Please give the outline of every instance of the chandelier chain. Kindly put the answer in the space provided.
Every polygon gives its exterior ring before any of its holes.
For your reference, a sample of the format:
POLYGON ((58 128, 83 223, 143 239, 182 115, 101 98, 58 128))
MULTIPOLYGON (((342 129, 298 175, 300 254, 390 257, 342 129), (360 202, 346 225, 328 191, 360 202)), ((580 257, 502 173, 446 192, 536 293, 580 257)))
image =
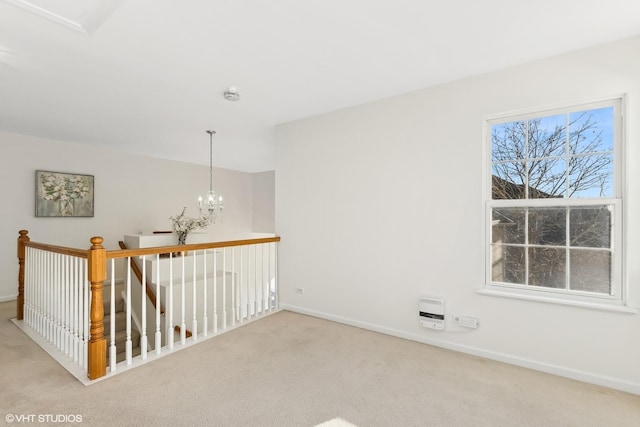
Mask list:
POLYGON ((214 132, 215 134, 215 131, 208 131, 210 135, 210 183, 209 190, 212 191, 213 189, 213 163, 212 144, 212 137, 214 132))

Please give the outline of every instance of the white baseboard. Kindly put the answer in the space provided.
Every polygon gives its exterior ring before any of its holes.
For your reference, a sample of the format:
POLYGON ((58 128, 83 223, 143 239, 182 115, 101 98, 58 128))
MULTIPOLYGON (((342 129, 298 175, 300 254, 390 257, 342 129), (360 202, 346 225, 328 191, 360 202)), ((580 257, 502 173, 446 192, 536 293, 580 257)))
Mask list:
POLYGON ((13 301, 17 300, 17 295, 8 295, 6 296, 0 296, 0 302, 4 302, 13 301))
POLYGON ((279 308, 285 310, 320 318, 405 339, 468 354, 547 373, 630 393, 640 395, 640 384, 619 379, 595 374, 515 356, 470 346, 448 342, 443 340, 423 336, 379 325, 309 309, 289 304, 280 303, 279 308))

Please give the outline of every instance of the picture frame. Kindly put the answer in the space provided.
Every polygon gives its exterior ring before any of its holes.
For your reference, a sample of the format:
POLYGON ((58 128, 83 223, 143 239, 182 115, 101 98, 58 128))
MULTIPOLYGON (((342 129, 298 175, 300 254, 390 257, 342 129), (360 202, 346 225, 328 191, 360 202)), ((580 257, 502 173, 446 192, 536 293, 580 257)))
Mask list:
POLYGON ((35 217, 94 217, 94 176, 91 175, 37 170, 35 174, 35 217))

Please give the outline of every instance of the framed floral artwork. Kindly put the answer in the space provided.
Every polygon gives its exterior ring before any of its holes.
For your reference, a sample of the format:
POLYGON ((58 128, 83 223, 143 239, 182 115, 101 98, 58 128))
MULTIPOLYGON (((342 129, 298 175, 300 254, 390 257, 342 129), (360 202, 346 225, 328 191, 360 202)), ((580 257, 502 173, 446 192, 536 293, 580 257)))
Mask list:
POLYGON ((35 213, 35 217, 94 217, 94 177, 90 175, 43 171, 37 170, 35 178, 36 184, 35 213))

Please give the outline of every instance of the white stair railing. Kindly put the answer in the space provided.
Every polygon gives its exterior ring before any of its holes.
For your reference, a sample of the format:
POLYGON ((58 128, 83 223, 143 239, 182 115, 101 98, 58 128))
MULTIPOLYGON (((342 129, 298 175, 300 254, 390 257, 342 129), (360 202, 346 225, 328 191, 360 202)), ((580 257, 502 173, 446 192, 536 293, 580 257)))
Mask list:
MULTIPOLYGON (((111 270, 118 270, 117 263, 126 263, 127 273, 124 286, 128 291, 141 285, 131 273, 131 264, 139 263, 143 281, 154 290, 155 297, 149 297, 142 286, 141 299, 127 298, 126 311, 127 319, 139 317, 141 355, 136 357, 130 356, 129 341, 131 334, 127 330, 127 365, 133 364, 138 359, 144 360, 152 354, 156 357, 188 346, 204 338, 214 336, 267 314, 276 309, 277 239, 264 239, 268 242, 240 244, 209 248, 204 244, 184 246, 185 251, 172 251, 161 257, 158 248, 122 250, 123 257, 113 257, 111 270), (153 351, 148 353, 146 347, 146 336, 153 336, 153 351), (179 319, 177 328, 173 319, 179 319), (160 301, 165 304, 161 312, 160 301), (127 254, 135 251, 135 255, 127 254)), ((115 372, 120 369, 120 364, 110 364, 110 371, 115 372)))
MULTIPOLYGON (((96 349, 102 335, 98 326, 91 330, 92 311, 99 305, 109 317, 107 324, 101 323, 108 331, 102 340, 104 352, 103 361, 108 359, 107 372, 114 373, 129 366, 188 346, 206 338, 211 337, 273 312, 277 307, 277 237, 261 239, 113 251, 105 251, 100 238, 91 238, 94 245, 89 251, 30 242, 26 231, 22 230, 19 245, 20 271, 19 275, 18 318, 56 349, 60 356, 72 361, 85 375, 96 378, 96 349), (91 278, 92 250, 104 251, 104 279, 91 278), (117 308, 124 305, 124 341, 119 343, 117 330, 117 308), (132 275, 132 265, 138 265, 139 271, 132 275), (116 358, 123 352, 124 360, 120 362, 116 358), (93 348, 93 356, 89 359, 89 347, 93 348), (134 350, 139 346, 139 355, 134 355, 134 350), (102 285, 105 292, 102 301, 102 285), (174 324, 178 318, 179 328, 174 324)), ((93 326, 103 313, 101 308, 99 314, 93 314, 93 326)))
POLYGON ((75 364, 86 368, 87 360, 87 344, 89 337, 89 284, 87 278, 87 259, 73 255, 57 253, 34 247, 27 247, 25 257, 23 321, 33 330, 75 364))

